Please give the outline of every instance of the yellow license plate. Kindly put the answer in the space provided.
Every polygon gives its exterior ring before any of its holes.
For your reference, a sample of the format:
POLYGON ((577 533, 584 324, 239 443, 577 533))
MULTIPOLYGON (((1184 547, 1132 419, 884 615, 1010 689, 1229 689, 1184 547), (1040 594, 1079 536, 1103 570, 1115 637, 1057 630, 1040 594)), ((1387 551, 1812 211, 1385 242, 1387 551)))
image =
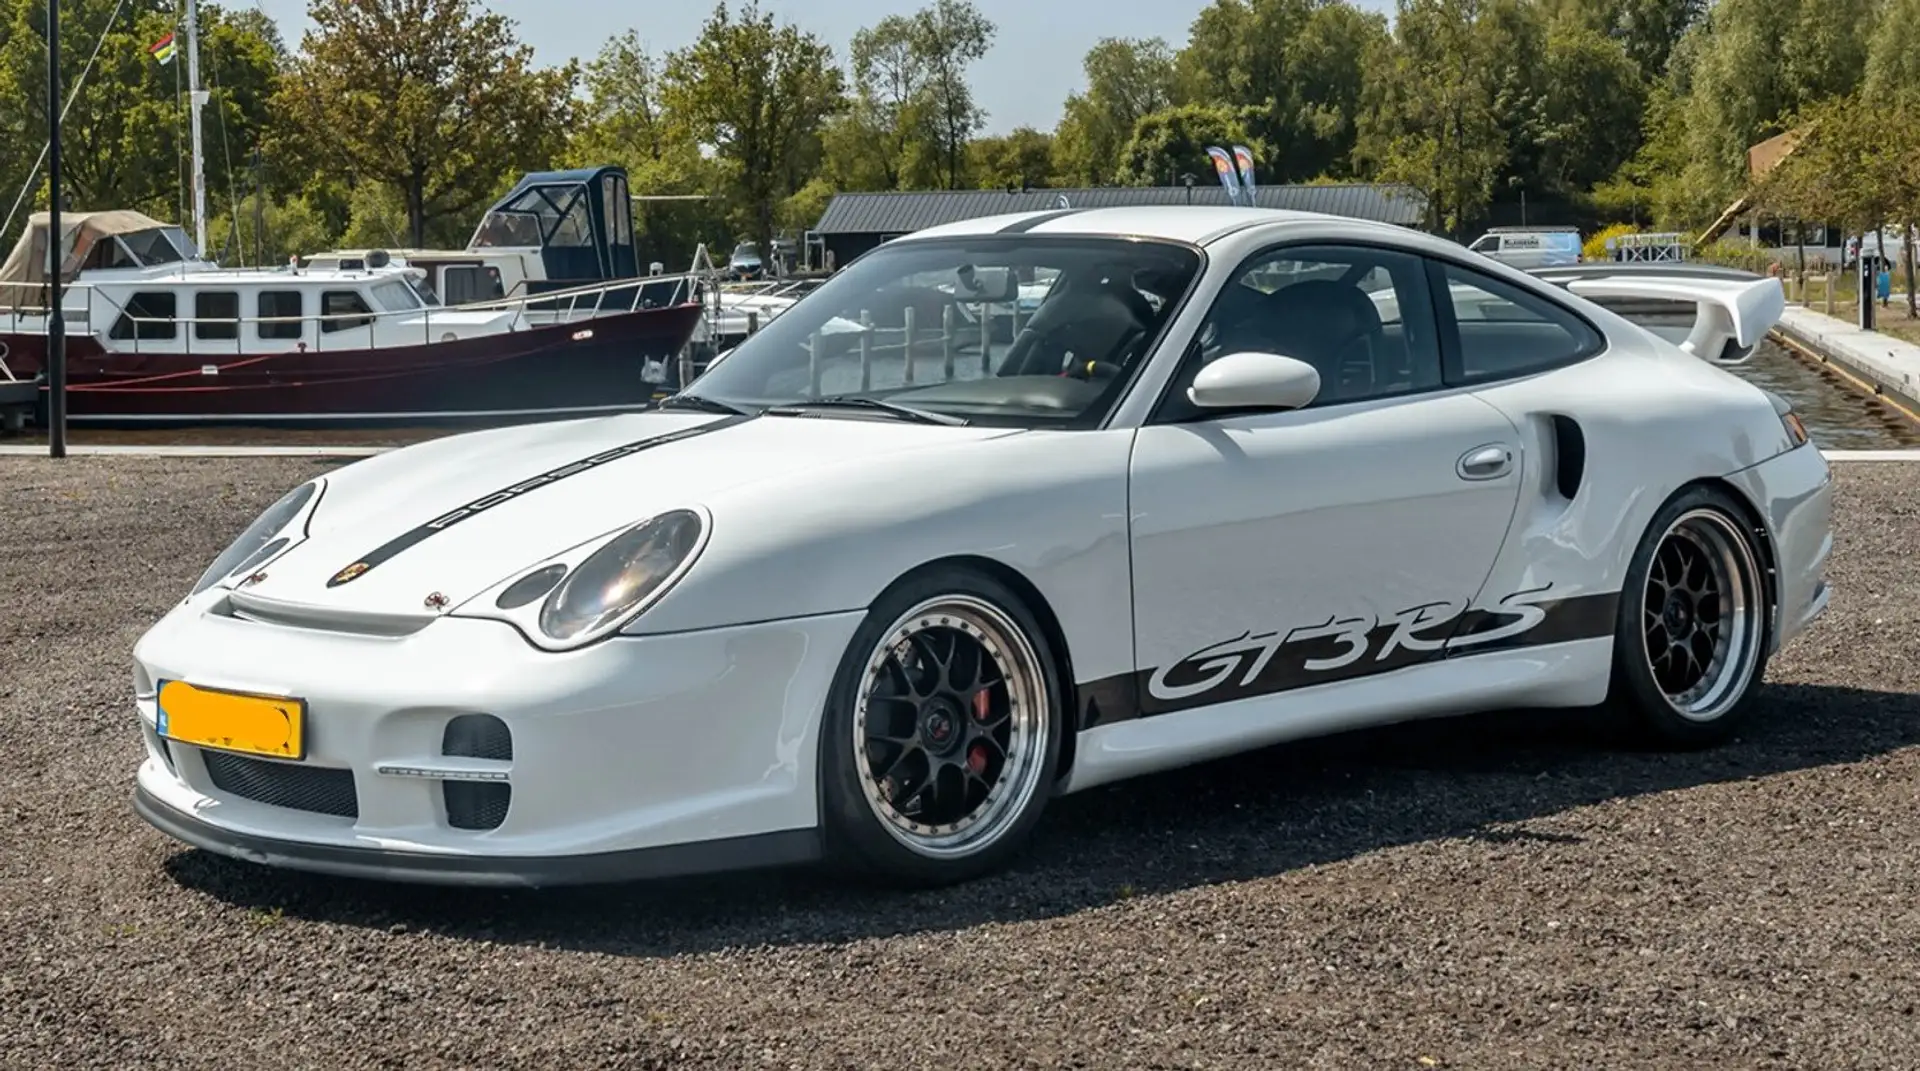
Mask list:
POLYGON ((162 681, 157 694, 157 730, 159 735, 178 742, 230 751, 297 760, 304 758, 305 701, 293 698, 253 695, 200 688, 180 681, 162 681))

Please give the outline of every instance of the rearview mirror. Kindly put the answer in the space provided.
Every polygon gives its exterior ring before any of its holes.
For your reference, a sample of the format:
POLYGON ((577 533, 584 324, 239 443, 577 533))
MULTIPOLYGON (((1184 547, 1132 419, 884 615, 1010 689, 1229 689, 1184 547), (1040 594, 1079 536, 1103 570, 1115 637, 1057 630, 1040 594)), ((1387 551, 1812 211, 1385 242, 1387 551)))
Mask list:
POLYGON ((1016 300, 1018 295, 1018 280, 1013 270, 1005 267, 976 268, 971 265, 966 265, 957 271, 953 292, 957 300, 968 302, 1002 303, 1016 300))
POLYGON ((1313 366, 1292 357, 1266 352, 1239 352, 1220 357, 1209 363, 1199 372, 1188 392, 1189 400, 1204 408, 1268 408, 1289 410, 1305 407, 1316 398, 1321 386, 1320 374, 1313 366))

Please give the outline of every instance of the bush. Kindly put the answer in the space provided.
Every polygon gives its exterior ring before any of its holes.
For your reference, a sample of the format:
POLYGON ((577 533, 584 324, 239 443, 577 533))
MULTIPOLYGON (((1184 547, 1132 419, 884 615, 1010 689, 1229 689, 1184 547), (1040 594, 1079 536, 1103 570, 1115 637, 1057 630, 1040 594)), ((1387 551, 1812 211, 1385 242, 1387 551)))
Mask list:
POLYGON ((1616 223, 1596 232, 1585 241, 1582 250, 1583 259, 1590 261, 1605 261, 1611 259, 1606 244, 1608 240, 1639 232, 1639 228, 1629 224, 1616 223))

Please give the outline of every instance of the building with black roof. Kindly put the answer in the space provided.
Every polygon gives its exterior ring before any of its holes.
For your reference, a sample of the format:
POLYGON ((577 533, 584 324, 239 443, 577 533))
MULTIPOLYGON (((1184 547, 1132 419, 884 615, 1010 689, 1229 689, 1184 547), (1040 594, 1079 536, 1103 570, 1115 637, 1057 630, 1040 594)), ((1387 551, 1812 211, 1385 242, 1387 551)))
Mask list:
MULTIPOLYGON (((1200 186, 1108 187, 1031 190, 976 190, 836 193, 808 238, 810 243, 832 255, 832 264, 842 265, 885 241, 917 230, 971 218, 1063 207, 1092 208, 1190 204, 1223 206, 1230 204, 1225 189, 1216 184, 1200 186)), ((1264 208, 1319 212, 1411 227, 1425 223, 1426 200, 1411 186, 1387 184, 1325 184, 1258 187, 1257 204, 1264 208)))

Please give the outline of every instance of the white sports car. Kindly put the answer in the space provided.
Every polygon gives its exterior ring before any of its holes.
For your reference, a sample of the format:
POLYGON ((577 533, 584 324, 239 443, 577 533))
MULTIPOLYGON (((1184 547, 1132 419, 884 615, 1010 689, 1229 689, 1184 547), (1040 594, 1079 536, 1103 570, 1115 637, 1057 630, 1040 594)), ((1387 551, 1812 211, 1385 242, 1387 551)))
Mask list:
POLYGON ((265 511, 136 647, 139 814, 177 839, 241 859, 336 874, 451 883, 550 885, 824 859, 891 880, 939 884, 1005 865, 1057 795, 1312 734, 1481 709, 1610 706, 1656 741, 1692 747, 1736 727, 1771 655, 1826 608, 1831 486, 1828 465, 1786 403, 1713 365, 1744 360, 1782 311, 1779 283, 1739 273, 1601 265, 1528 275, 1414 231, 1304 213, 1183 206, 1053 211, 965 221, 898 238, 850 264, 654 412, 466 433, 390 452, 314 478, 265 511), (1694 327, 1679 347, 1580 295, 1688 303, 1694 327), (1053 282, 1009 338, 980 308, 1009 305, 1036 274, 1053 282))

